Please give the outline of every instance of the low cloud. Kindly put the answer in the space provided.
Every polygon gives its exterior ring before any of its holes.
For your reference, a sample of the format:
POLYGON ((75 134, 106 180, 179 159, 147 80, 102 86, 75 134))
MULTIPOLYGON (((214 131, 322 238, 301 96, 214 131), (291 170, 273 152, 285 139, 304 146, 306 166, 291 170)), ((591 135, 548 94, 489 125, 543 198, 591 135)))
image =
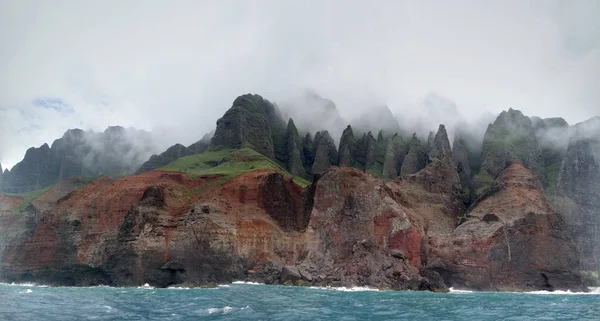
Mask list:
MULTIPOLYGON (((72 127, 102 131, 111 124, 151 131, 160 139, 157 144, 165 147, 177 142, 189 145, 214 128, 216 120, 228 109, 236 96, 249 92, 258 93, 275 102, 284 102, 310 89, 334 101, 343 119, 354 120, 373 106, 387 106, 400 121, 420 117, 424 101, 433 94, 450 101, 467 122, 511 107, 539 117, 562 116, 573 125, 600 112, 600 19, 600 2, 593 0, 560 1, 556 0, 484 2, 463 0, 451 1, 322 1, 179 1, 175 2, 153 1, 105 1, 93 3, 76 1, 23 1, 0 2, 0 133, 0 163, 10 167, 20 160, 28 147, 51 142, 72 127)), ((454 121, 454 116, 424 115, 436 123, 454 121)))

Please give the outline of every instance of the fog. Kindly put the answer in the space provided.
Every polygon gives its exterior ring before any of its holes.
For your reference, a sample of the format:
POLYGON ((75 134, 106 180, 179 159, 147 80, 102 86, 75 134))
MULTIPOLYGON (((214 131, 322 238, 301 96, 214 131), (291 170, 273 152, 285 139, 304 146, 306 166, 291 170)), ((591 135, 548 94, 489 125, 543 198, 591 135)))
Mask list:
MULTIPOLYGON (((511 107, 532 116, 565 118, 572 125, 600 113, 600 9, 600 2, 595 0, 481 1, 299 1, 284 0, 230 1, 117 1, 23 1, 0 1, 0 164, 9 168, 22 159, 26 148, 52 142, 70 128, 100 131, 113 124, 151 131, 157 149, 162 150, 177 142, 188 146, 215 128, 216 121, 241 93, 258 93, 281 106, 294 106, 288 114, 302 114, 310 109, 298 97, 309 91, 334 102, 342 120, 351 123, 377 108, 386 105, 404 130, 428 132, 444 122, 450 128, 479 123, 511 107)), ((321 127, 322 117, 298 116, 303 126, 321 127)), ((333 136, 342 134, 339 129, 329 129, 333 136)), ((324 117, 338 125, 335 118, 324 117)))

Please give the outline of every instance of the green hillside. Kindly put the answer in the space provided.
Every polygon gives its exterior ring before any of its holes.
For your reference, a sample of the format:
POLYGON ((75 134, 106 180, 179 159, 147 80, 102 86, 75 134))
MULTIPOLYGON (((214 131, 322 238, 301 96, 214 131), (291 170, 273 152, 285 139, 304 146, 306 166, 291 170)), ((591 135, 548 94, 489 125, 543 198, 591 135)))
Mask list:
MULTIPOLYGON (((237 176, 254 170, 263 169, 267 169, 279 171, 290 177, 292 176, 280 166, 275 163, 263 155, 249 148, 235 149, 224 149, 216 151, 207 151, 203 153, 180 158, 158 170, 173 171, 186 173, 190 177, 194 178, 206 175, 218 174, 223 175, 222 182, 237 176)), ((294 177, 294 181, 301 186, 307 186, 309 182, 299 177, 294 177)))

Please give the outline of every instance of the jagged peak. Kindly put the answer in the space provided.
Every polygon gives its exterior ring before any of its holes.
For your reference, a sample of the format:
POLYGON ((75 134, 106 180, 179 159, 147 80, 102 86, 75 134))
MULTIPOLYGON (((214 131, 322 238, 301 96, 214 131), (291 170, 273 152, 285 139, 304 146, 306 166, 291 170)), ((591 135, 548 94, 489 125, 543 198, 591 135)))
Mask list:
POLYGON ((70 137, 80 137, 84 135, 86 133, 82 129, 76 128, 72 129, 69 129, 64 133, 63 138, 70 137))
POLYGON ((381 130, 380 129, 378 133, 377 140, 378 142, 382 142, 384 139, 383 135, 383 131, 381 130))
POLYGON ((287 128, 287 132, 296 135, 298 134, 298 131, 296 126, 292 118, 289 118, 288 121, 287 128))
POLYGON ((342 134, 342 139, 343 141, 344 137, 350 137, 354 138, 354 134, 351 125, 348 125, 344 130, 342 134))
POLYGON ((430 157, 441 157, 450 160, 452 155, 451 150, 450 144, 445 126, 442 124, 440 124, 437 132, 433 140, 431 148, 431 152, 430 157))

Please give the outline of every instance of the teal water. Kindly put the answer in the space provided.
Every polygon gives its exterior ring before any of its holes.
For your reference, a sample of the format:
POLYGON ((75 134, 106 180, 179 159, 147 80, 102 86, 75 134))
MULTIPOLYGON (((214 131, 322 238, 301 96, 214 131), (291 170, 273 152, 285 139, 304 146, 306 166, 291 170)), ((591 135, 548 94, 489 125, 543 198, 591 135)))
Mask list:
POLYGON ((0 320, 600 320, 600 294, 578 294, 566 293, 558 294, 490 293, 456 292, 445 294, 422 292, 407 292, 321 289, 245 284, 233 284, 212 289, 170 289, 97 287, 93 288, 51 287, 41 287, 29 285, 0 285, 0 320))

